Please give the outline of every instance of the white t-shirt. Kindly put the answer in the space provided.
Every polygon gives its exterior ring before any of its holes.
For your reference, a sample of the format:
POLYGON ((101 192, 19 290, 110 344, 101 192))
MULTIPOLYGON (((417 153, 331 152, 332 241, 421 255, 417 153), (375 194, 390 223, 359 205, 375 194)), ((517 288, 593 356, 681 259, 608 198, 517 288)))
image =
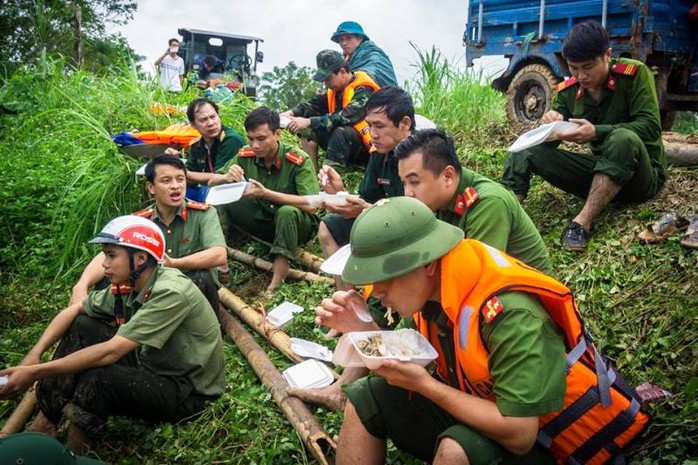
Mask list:
POLYGON ((168 53, 160 63, 160 77, 161 85, 167 90, 177 92, 181 91, 182 87, 180 81, 179 76, 184 74, 185 70, 184 66, 184 62, 182 58, 177 55, 174 59, 168 53))

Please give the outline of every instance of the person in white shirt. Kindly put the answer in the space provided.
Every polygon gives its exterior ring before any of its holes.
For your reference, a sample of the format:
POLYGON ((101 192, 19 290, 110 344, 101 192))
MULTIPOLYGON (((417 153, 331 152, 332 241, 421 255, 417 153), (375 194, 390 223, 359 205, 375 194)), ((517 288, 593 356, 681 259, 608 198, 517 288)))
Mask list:
POLYGON ((169 40, 169 46, 166 52, 155 61, 155 66, 159 67, 160 75, 160 81, 163 88, 172 92, 182 92, 182 83, 185 70, 183 59, 177 55, 180 44, 179 40, 174 38, 169 40))

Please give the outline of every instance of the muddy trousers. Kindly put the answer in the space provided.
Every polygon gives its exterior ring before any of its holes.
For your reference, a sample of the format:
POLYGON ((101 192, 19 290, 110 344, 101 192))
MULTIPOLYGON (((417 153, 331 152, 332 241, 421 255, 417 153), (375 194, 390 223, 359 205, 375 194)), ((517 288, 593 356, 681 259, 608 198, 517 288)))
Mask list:
MULTIPOLYGON (((108 417, 112 415, 127 416, 153 422, 177 422, 194 418, 204 409, 206 401, 213 398, 195 393, 191 385, 183 378, 158 375, 139 365, 135 351, 124 356, 113 365, 89 370, 64 377, 42 380, 36 389, 39 408, 51 422, 58 424, 64 415, 74 424, 90 436, 97 437, 105 434, 108 417)), ((79 315, 61 340, 53 359, 64 357, 85 347, 106 341, 116 333, 116 328, 106 322, 84 315, 79 315)))

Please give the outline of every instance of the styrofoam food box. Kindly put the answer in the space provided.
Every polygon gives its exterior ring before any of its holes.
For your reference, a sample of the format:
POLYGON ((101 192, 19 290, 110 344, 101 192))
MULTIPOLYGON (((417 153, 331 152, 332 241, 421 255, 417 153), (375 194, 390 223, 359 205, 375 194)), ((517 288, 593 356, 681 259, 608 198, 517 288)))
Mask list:
POLYGON ((304 311, 302 306, 286 301, 283 302, 267 313, 267 321, 279 328, 284 328, 293 320, 293 314, 304 311))
POLYGON ((412 329, 403 329, 395 331, 375 331, 353 332, 346 334, 340 339, 334 352, 333 363, 346 367, 361 366, 365 366, 370 369, 378 367, 381 361, 391 359, 416 363, 422 366, 425 366, 438 357, 438 353, 424 337, 418 332, 412 329), (374 335, 380 335, 384 338, 410 338, 415 341, 420 350, 418 355, 411 356, 403 355, 395 355, 375 356, 367 355, 361 352, 357 345, 358 341, 365 340, 374 335))
POLYGON ((321 362, 313 359, 308 359, 289 368, 283 371, 283 375, 290 387, 303 389, 324 387, 330 385, 334 380, 332 373, 328 367, 321 362))

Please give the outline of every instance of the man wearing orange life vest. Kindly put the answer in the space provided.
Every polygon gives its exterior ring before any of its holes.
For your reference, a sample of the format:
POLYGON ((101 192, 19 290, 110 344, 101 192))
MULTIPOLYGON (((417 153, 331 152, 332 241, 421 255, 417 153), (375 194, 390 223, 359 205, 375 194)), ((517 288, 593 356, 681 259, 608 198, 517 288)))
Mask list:
MULTIPOLYGON (((438 351, 435 374, 414 363, 385 359, 371 375, 344 387, 348 398, 338 442, 337 464, 380 464, 386 460, 385 440, 389 437, 398 448, 435 464, 546 463, 605 463, 645 429, 649 419, 640 409, 633 390, 624 391, 625 384, 590 344, 569 290, 564 285, 497 250, 475 240, 464 240, 461 229, 436 219, 427 206, 413 198, 397 197, 380 201, 360 215, 351 230, 351 252, 343 269, 342 280, 355 285, 373 284, 371 293, 406 319, 411 317, 414 325, 438 351)), ((364 302, 355 291, 337 293, 322 302, 324 325, 342 327, 342 318, 364 302)))
POLYGON ((326 163, 342 169, 351 164, 366 165, 372 148, 370 131, 365 120, 365 105, 369 96, 380 88, 373 79, 363 71, 352 72, 350 66, 338 52, 330 50, 323 50, 317 56, 317 70, 314 79, 325 84, 327 91, 314 97, 310 101, 300 104, 281 115, 291 118, 286 128, 302 137, 306 149, 317 167, 317 149, 309 150, 314 142, 326 151, 326 163))

